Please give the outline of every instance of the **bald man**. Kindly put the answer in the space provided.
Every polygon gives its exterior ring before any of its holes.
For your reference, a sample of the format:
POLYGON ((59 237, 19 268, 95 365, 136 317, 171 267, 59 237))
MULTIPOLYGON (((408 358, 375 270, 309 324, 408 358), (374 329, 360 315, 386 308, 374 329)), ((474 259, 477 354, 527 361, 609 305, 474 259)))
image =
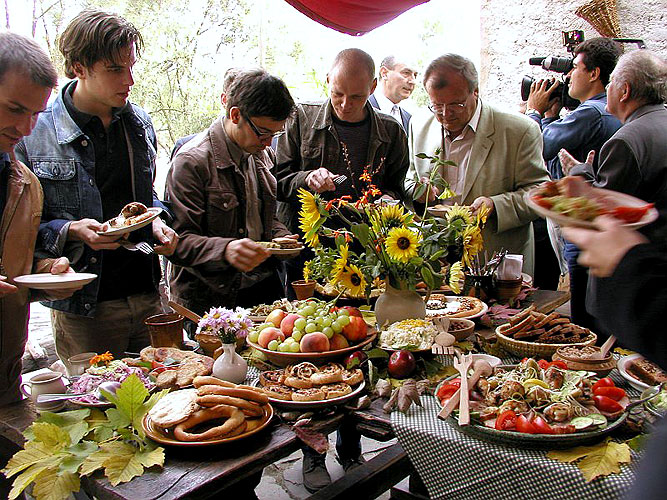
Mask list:
POLYGON ((370 55, 360 49, 345 49, 337 55, 327 76, 330 96, 325 102, 297 104, 297 113, 286 122, 286 133, 279 138, 277 146, 277 160, 278 200, 282 202, 279 207, 279 217, 295 233, 298 229, 298 215, 299 205, 297 194, 299 187, 321 194, 327 200, 350 194, 353 200, 361 198, 364 185, 359 179, 365 167, 370 165, 373 173, 373 182, 387 198, 404 199, 403 181, 409 165, 407 139, 399 123, 388 115, 377 112, 367 101, 377 85, 374 62, 370 55), (346 147, 350 165, 345 163, 342 146, 346 147), (342 182, 335 183, 334 179, 344 174, 347 178, 342 182))
MULTIPOLYGON (((300 187, 322 195, 327 201, 348 194, 354 201, 361 197, 367 185, 358 178, 369 164, 373 182, 382 192, 384 197, 402 200, 404 196, 403 182, 409 165, 407 139, 401 125, 389 115, 376 111, 367 100, 377 85, 374 63, 370 55, 358 49, 345 49, 337 55, 327 76, 331 96, 324 102, 298 104, 296 113, 286 121, 286 133, 279 138, 277 146, 277 168, 279 217, 293 233, 298 232, 298 212, 300 208, 297 193, 300 187), (345 162, 344 149, 350 162, 345 162), (346 176, 343 182, 336 178, 346 176)), ((344 422, 340 427, 336 446, 339 460, 346 471, 362 462, 360 437, 354 423, 344 422)), ((325 465, 325 457, 306 447, 304 451, 303 475, 304 485, 311 493, 331 483, 325 465)), ((312 258, 312 253, 303 251, 299 258, 286 262, 289 283, 302 277, 303 261, 312 258)))

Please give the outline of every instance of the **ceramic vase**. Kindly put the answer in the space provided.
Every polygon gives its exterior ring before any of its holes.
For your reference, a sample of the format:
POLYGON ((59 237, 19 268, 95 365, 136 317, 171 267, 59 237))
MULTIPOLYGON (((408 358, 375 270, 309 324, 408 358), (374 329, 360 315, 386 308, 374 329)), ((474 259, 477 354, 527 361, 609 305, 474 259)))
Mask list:
POLYGON ((214 362, 212 370, 212 375, 220 379, 237 384, 241 383, 245 380, 247 372, 247 363, 235 350, 235 344, 222 344, 223 353, 214 362))
POLYGON ((387 282, 385 290, 378 298, 374 307, 378 329, 382 329, 386 325, 406 319, 423 319, 426 315, 425 303, 421 295, 414 290, 394 288, 387 282))

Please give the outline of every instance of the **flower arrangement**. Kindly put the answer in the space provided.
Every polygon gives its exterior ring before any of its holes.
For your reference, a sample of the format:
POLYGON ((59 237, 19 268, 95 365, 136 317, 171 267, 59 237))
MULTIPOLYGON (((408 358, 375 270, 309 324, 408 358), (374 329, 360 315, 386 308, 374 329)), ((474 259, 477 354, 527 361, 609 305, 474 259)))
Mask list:
POLYGON ((222 344, 232 344, 236 343, 237 339, 245 339, 249 331, 252 326, 252 322, 249 318, 250 311, 246 309, 239 307, 232 310, 222 307, 213 307, 206 313, 202 317, 198 324, 197 333, 201 333, 218 336, 222 344))
POLYGON ((306 244, 313 248, 316 257, 304 265, 304 278, 325 281, 339 290, 344 289, 351 295, 357 297, 368 297, 373 283, 379 279, 398 289, 415 289, 417 283, 423 281, 429 289, 439 288, 446 278, 451 288, 458 293, 463 276, 463 265, 468 265, 483 246, 481 231, 489 212, 484 208, 473 214, 469 207, 454 205, 444 218, 429 217, 425 209, 422 218, 398 205, 378 198, 383 194, 372 182, 372 174, 367 167, 359 178, 367 186, 359 200, 354 202, 347 196, 329 201, 304 189, 299 190, 301 205, 299 220, 306 244), (345 226, 340 229, 327 228, 327 223, 334 217, 345 226), (333 239, 333 245, 323 246, 321 238, 333 239))

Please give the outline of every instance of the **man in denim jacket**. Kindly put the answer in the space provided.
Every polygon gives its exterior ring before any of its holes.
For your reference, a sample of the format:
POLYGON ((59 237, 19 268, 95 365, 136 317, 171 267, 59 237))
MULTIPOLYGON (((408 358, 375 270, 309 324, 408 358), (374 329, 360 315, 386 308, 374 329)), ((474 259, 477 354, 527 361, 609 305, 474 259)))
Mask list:
MULTIPOLYGON (((44 207, 36 249, 48 255, 68 254, 79 268, 100 276, 68 300, 46 302, 52 309, 52 319, 57 355, 67 364, 69 357, 80 352, 112 352, 116 357, 127 351, 137 351, 150 343, 143 319, 161 311, 157 286, 161 274, 157 256, 133 252, 121 247, 120 235, 110 236, 98 235, 106 227, 103 222, 116 216, 127 203, 137 201, 147 206, 161 206, 152 187, 155 171, 156 139, 150 118, 143 110, 127 101, 133 82, 132 69, 142 46, 142 39, 136 28, 122 18, 99 11, 85 10, 72 21, 61 37, 59 47, 64 57, 67 77, 77 78, 64 86, 55 100, 39 118, 33 133, 17 147, 17 154, 38 176, 44 191, 44 207)), ((158 218, 150 225, 129 234, 131 241, 156 241, 155 253, 172 254, 177 241, 177 235, 158 218)))
MULTIPOLYGON (((557 154, 564 148, 579 161, 584 162, 589 151, 599 152, 601 147, 621 126, 621 122, 605 109, 607 102, 605 89, 622 51, 618 43, 608 38, 593 38, 577 45, 572 69, 568 74, 570 80, 569 95, 582 102, 573 112, 561 119, 541 118, 552 103, 551 96, 556 84, 548 88, 545 81, 533 83, 527 104, 527 115, 536 121, 542 129, 544 145, 543 156, 552 178, 557 179, 565 176, 557 154)), ((585 304, 588 270, 576 262, 579 252, 575 245, 564 241, 564 255, 567 262, 570 280, 571 308, 572 319, 576 323, 590 328, 594 327, 593 319, 586 311, 585 304)), ((593 168, 597 168, 597 153, 593 168)))

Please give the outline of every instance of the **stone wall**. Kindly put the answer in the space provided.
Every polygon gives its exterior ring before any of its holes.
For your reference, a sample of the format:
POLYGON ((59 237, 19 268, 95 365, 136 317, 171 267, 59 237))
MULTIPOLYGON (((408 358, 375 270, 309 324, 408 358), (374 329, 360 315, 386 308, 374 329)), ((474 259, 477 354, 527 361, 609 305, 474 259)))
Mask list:
MULTIPOLYGON (((589 0, 481 0, 481 49, 480 90, 483 97, 502 108, 516 111, 520 102, 520 83, 524 74, 538 78, 555 75, 534 66, 528 66, 528 58, 552 55, 568 55, 561 41, 561 31, 584 30, 586 39, 600 36, 586 21, 575 15, 574 11, 589 0)), ((667 0, 617 0, 617 5, 622 38, 640 38, 645 41, 647 48, 667 57, 667 0)))

